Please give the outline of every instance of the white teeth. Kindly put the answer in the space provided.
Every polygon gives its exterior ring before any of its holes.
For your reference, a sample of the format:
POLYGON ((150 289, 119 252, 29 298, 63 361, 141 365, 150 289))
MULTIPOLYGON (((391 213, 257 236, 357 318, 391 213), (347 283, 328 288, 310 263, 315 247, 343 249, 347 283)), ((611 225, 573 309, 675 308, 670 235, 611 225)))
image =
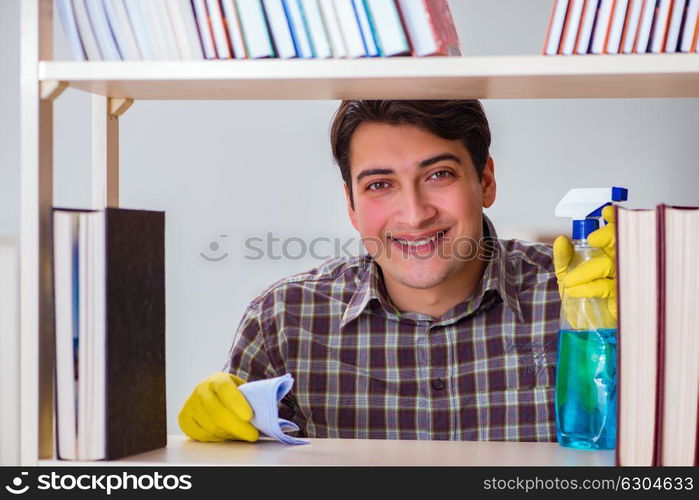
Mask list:
POLYGON ((410 246, 412 248, 417 248, 424 245, 436 240, 442 233, 440 232, 433 236, 433 237, 410 242, 406 240, 402 239, 394 239, 398 242, 404 245, 410 246))

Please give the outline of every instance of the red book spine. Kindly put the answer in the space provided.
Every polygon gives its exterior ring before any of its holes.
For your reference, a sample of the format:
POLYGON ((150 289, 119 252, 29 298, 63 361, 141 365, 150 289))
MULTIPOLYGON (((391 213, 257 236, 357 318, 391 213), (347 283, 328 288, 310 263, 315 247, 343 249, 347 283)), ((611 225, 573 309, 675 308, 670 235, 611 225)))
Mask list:
POLYGON ((423 0, 423 5, 428 14, 432 31, 438 46, 436 55, 461 56, 462 53, 457 33, 449 7, 447 0, 423 0))

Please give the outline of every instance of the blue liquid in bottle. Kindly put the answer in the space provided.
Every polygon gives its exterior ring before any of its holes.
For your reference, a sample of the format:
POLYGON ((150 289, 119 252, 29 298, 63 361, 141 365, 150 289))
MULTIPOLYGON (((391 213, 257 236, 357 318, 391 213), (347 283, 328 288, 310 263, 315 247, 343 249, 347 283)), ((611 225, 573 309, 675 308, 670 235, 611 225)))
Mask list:
POLYGON ((595 330, 559 330, 556 396, 556 418, 558 442, 563 446, 581 449, 613 449, 616 444, 616 407, 617 403, 616 372, 616 329, 599 329, 595 330))

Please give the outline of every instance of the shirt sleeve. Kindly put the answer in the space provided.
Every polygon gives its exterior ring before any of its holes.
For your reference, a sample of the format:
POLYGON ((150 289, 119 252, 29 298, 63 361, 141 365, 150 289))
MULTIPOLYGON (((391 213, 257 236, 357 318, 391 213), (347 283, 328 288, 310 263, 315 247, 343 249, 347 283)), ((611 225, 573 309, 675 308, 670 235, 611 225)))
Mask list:
MULTIPOLYGON (((246 310, 241 320, 222 371, 236 375, 247 382, 277 377, 284 374, 275 368, 271 362, 266 339, 266 334, 261 325, 260 314, 260 301, 253 301, 246 310)), ((292 390, 282 400, 279 405, 279 417, 297 423, 302 430, 297 435, 304 436, 305 432, 301 422, 296 419, 296 405, 292 390)), ((276 332, 267 332, 274 335, 276 332)), ((279 355, 274 358, 279 360, 279 355)))
POLYGON ((270 361, 266 348, 264 334, 260 325, 259 310, 259 303, 253 302, 246 310, 240 322, 226 361, 222 371, 236 375, 247 382, 275 377, 281 375, 276 373, 270 361))

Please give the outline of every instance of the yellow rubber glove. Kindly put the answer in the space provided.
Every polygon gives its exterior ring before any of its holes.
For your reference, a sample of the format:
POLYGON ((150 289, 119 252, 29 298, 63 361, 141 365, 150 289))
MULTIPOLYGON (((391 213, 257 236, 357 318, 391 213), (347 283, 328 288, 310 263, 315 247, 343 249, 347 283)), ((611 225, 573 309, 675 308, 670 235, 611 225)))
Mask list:
POLYGON ((602 249, 600 255, 583 262, 571 271, 567 271, 574 254, 574 248, 568 238, 562 235, 555 240, 553 248, 554 254, 554 265, 564 309, 570 324, 575 328, 584 328, 591 321, 586 312, 580 310, 567 301, 563 295, 565 289, 565 297, 576 298, 596 298, 607 299, 608 316, 601 319, 601 326, 611 328, 616 327, 617 309, 616 293, 615 234, 614 207, 609 205, 602 210, 602 217, 609 223, 591 233, 587 237, 588 245, 602 249))
POLYGON ((217 372, 196 386, 194 390, 183 406, 178 417, 178 422, 181 429, 186 435, 195 440, 206 442, 218 442, 226 440, 242 440, 252 442, 257 441, 259 437, 259 431, 249 422, 253 417, 253 410, 238 387, 245 382, 237 376, 223 372, 217 372))

